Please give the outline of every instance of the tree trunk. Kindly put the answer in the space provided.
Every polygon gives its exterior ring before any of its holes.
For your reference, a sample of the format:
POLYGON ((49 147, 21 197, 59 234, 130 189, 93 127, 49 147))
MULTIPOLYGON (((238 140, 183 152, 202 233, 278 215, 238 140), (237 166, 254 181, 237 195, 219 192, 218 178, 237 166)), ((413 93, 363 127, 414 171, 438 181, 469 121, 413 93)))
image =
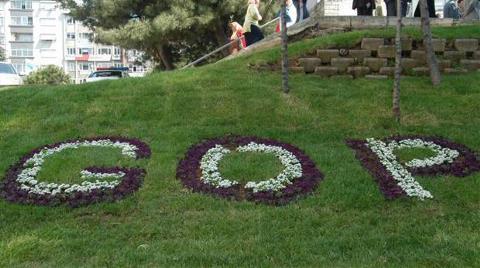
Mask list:
POLYGON ((402 17, 401 6, 401 0, 396 0, 397 10, 397 18, 396 31, 395 46, 396 50, 395 65, 394 77, 393 98, 393 115, 396 121, 400 122, 401 115, 400 104, 400 81, 402 68, 401 65, 402 52, 401 41, 402 17))
MULTIPOLYGON (((219 47, 224 45, 228 42, 228 38, 225 32, 225 30, 224 26, 220 20, 216 20, 214 32, 215 38, 217 42, 219 47)), ((229 50, 227 49, 225 49, 221 52, 223 56, 228 56, 229 54, 229 50)))
POLYGON ((288 39, 286 23, 286 16, 287 18, 286 9, 286 4, 285 0, 280 0, 281 2, 281 43, 282 65, 282 88, 285 94, 289 92, 288 79, 288 39))
POLYGON ((172 70, 176 67, 174 67, 170 49, 167 45, 163 45, 159 46, 157 51, 159 59, 160 59, 164 66, 166 70, 172 70))
POLYGON ((437 60, 433 48, 432 41, 432 37, 430 25, 429 13, 427 4, 427 0, 419 0, 420 7, 421 19, 422 22, 423 40, 424 45, 426 54, 427 62, 430 71, 430 75, 432 83, 435 86, 439 85, 441 81, 441 77, 439 69, 437 60))

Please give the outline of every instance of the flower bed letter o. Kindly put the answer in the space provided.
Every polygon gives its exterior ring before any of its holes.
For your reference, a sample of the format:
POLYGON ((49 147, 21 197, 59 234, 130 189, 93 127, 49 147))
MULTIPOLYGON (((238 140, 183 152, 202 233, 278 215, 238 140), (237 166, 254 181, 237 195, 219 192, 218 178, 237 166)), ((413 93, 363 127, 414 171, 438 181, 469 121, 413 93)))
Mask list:
POLYGON ((194 191, 212 194, 220 197, 239 200, 246 200, 275 205, 286 204, 299 196, 312 192, 323 177, 322 173, 318 170, 312 160, 297 148, 291 145, 272 140, 253 137, 228 136, 221 138, 211 139, 193 146, 186 154, 185 158, 181 160, 177 168, 177 178, 181 180, 184 185, 194 191), (270 178, 259 182, 249 182, 243 185, 238 182, 223 177, 218 168, 219 163, 223 156, 233 151, 244 152, 255 152, 273 154, 278 158, 284 167, 283 171, 274 178, 270 178))

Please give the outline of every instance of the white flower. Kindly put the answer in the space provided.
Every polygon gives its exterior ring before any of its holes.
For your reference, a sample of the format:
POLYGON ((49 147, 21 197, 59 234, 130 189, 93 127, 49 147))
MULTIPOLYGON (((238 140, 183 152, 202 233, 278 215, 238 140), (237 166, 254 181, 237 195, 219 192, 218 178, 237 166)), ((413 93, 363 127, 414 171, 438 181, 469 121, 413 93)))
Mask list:
POLYGON ((417 182, 413 176, 405 167, 401 165, 397 158, 394 154, 394 150, 408 148, 425 148, 430 149, 436 152, 436 156, 424 159, 414 159, 404 164, 408 167, 428 167, 445 163, 451 163, 459 156, 459 152, 448 148, 444 148, 432 142, 424 141, 420 139, 407 139, 399 141, 392 141, 388 144, 386 144, 380 140, 371 138, 367 140, 367 145, 379 158, 382 164, 391 174, 397 182, 397 183, 408 196, 414 196, 422 199, 429 198, 433 198, 432 194, 426 190, 417 182))
POLYGON ((106 139, 102 140, 84 141, 69 142, 61 144, 53 148, 46 148, 35 154, 25 162, 24 168, 17 177, 17 181, 21 184, 21 189, 36 194, 43 195, 47 194, 56 195, 64 193, 68 194, 76 192, 88 192, 95 190, 113 189, 120 183, 119 179, 125 176, 125 172, 111 173, 96 173, 85 170, 81 171, 81 179, 97 179, 95 182, 84 181, 80 184, 62 184, 38 182, 36 178, 41 169, 43 164, 48 157, 59 152, 69 149, 75 149, 83 147, 99 147, 118 148, 122 150, 122 154, 132 158, 136 157, 136 152, 138 148, 136 146, 126 142, 113 141, 106 139), (110 181, 100 181, 99 179, 108 179, 117 179, 110 181))
MULTIPOLYGON (((302 177, 302 166, 299 160, 289 151, 279 146, 273 146, 252 142, 247 145, 238 147, 235 151, 242 152, 256 152, 272 154, 279 158, 282 164, 285 168, 281 173, 274 178, 270 178, 257 182, 247 182, 245 188, 250 189, 254 192, 269 191, 279 191, 283 189, 295 179, 302 177)), ((231 151, 220 145, 217 145, 206 152, 200 163, 200 168, 202 172, 201 180, 208 184, 212 185, 218 188, 226 188, 238 184, 238 182, 229 180, 222 177, 219 171, 219 163, 222 158, 231 151)))

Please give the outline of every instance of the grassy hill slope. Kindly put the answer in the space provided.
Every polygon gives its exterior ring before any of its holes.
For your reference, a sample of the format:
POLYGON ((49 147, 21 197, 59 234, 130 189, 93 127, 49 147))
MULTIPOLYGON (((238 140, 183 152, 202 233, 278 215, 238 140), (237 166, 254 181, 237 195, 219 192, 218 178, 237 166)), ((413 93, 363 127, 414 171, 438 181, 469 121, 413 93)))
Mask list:
MULTIPOLYGON (((253 72, 246 67, 248 62, 274 59, 280 52, 273 50, 263 53, 196 69, 156 74, 143 79, 131 79, 73 86, 45 87, 26 87, 0 92, 0 171, 4 171, 26 153, 39 146, 77 137, 117 135, 140 138, 152 147, 152 158, 138 162, 148 173, 140 190, 130 197, 116 203, 105 203, 74 209, 63 207, 38 207, 13 204, 0 200, 0 266, 168 266, 382 266, 480 266, 480 193, 480 173, 463 178, 450 177, 418 178, 419 182, 436 197, 432 200, 404 199, 386 202, 369 172, 363 169, 345 143, 348 138, 384 137, 395 134, 440 135, 480 151, 480 118, 478 114, 480 94, 480 73, 444 77, 441 87, 432 88, 427 78, 405 78, 402 82, 402 125, 395 124, 390 115, 392 81, 324 79, 315 76, 291 75, 291 95, 281 94, 279 73, 253 72), (311 157, 326 177, 313 194, 283 207, 274 207, 246 202, 229 201, 187 191, 175 177, 176 165, 190 146, 204 139, 227 134, 252 135, 276 139, 296 145, 311 157)), ((59 181, 73 176, 68 172, 69 162, 113 164, 124 161, 114 153, 86 153, 79 156, 63 155, 46 167, 45 177, 61 174, 59 181)), ((354 42, 366 32, 355 32, 301 42, 292 46, 292 54, 300 54, 317 46, 326 46, 333 42, 354 42)), ((456 33, 480 37, 477 27, 462 30, 437 29, 437 35, 456 33)), ((381 31, 369 35, 389 34, 381 31)))

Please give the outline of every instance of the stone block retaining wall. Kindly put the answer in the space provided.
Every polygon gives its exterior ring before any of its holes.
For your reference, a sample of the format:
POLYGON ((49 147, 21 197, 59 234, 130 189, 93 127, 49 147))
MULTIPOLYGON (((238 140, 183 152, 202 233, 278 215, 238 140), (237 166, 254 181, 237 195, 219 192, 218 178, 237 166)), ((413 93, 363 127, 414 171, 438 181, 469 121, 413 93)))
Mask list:
MULTIPOLYGON (((342 48, 326 49, 318 49, 315 55, 311 55, 299 58, 290 64, 291 72, 310 73, 326 77, 339 75, 355 77, 362 77, 367 76, 371 78, 379 78, 393 76, 394 69, 395 53, 394 39, 374 38, 364 38, 358 48, 349 49, 342 48)), ((445 73, 459 73, 480 70, 480 41, 477 39, 457 39, 449 41, 445 39, 433 39, 433 45, 439 64, 440 70, 445 73)), ((426 65, 426 60, 423 42, 409 38, 404 38, 402 41, 402 73, 408 75, 428 75, 428 69, 426 65)))

